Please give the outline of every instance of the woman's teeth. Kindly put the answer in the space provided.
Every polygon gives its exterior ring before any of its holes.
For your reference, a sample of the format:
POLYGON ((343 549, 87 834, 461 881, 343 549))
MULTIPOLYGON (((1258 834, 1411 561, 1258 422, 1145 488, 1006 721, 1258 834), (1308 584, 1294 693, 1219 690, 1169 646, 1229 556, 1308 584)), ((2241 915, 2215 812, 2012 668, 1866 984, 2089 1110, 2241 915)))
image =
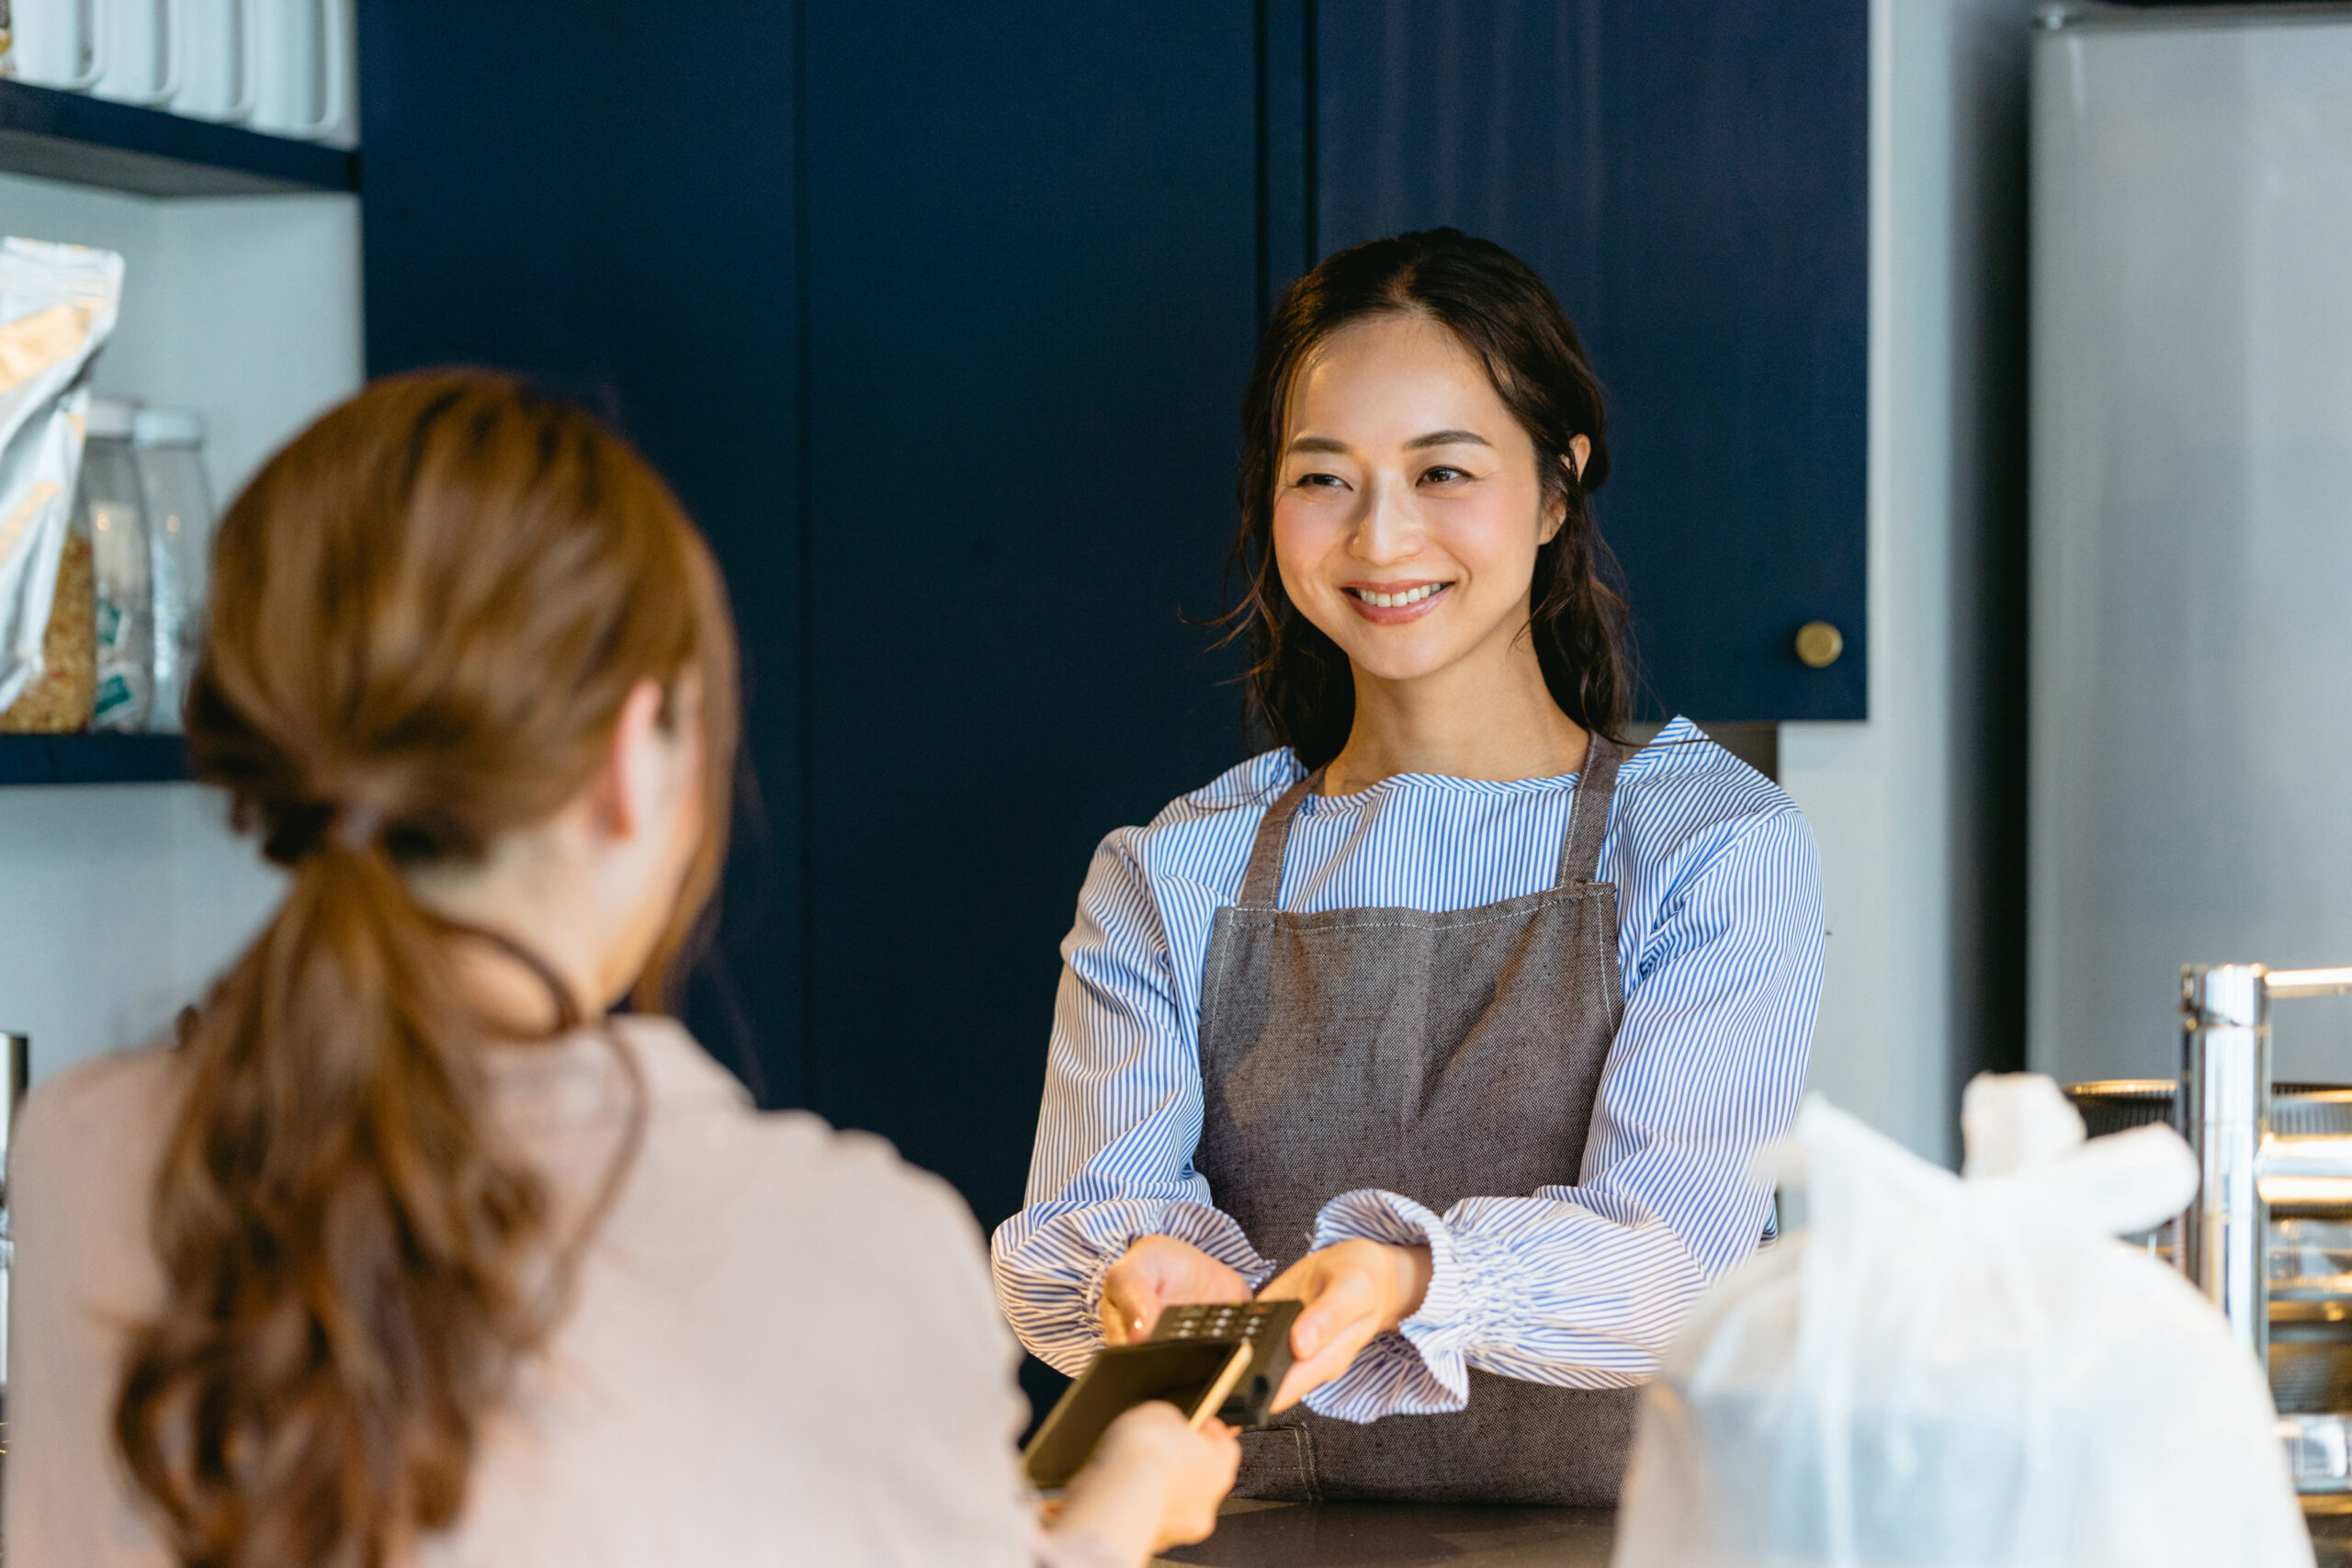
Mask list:
POLYGON ((1351 593, 1362 601, 1376 607, 1406 607, 1429 598, 1448 585, 1438 583, 1425 585, 1394 594, 1385 593, 1365 590, 1348 590, 1351 593))

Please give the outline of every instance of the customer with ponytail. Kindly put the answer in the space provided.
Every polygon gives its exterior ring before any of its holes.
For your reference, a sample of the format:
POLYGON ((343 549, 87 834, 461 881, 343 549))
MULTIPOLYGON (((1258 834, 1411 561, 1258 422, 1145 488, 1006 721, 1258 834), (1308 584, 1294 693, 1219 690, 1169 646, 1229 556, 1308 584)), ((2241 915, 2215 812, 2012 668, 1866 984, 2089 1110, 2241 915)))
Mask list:
POLYGON ((374 1568, 393 1564, 1136 1563, 1159 1545, 1202 1536, 1237 1461, 1233 1438, 1149 1405, 1115 1427, 1050 1533, 1038 1532, 1010 1447, 1022 1411, 969 1215, 942 1184, 805 1115, 763 1115, 663 1011, 720 867, 737 721, 732 626, 712 558, 664 486, 627 446, 583 413, 490 375, 447 372, 384 380, 320 421, 264 468, 222 523, 207 645, 187 716, 191 760, 288 876, 282 905, 170 1046, 107 1057, 46 1084, 24 1114, 9 1183, 17 1246, 6 1538, 11 1567, 374 1568))

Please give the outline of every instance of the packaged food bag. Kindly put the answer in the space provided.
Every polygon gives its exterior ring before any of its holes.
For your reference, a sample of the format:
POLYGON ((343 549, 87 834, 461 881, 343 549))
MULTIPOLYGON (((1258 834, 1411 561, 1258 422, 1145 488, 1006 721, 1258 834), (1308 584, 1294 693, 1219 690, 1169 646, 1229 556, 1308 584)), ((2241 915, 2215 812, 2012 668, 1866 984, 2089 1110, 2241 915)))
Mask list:
POLYGON ((2195 1194, 2197 1168, 2185 1142, 2167 1127, 2146 1127, 2086 1143, 2080 1118, 2046 1077, 1978 1077, 1964 1099, 1965 1168, 1954 1178, 1813 1096, 1789 1138, 1765 1155, 1766 1175, 1802 1186, 1808 1226, 1722 1279, 1676 1339, 1646 1393, 1620 1513, 1615 1568, 2307 1568, 2312 1562, 2263 1375, 2214 1308, 2165 1264, 2112 1238, 2161 1224, 2195 1194))
POLYGON ((115 327, 123 275, 122 258, 111 252, 8 237, 0 241, 0 714, 15 708, 8 728, 77 728, 90 717, 86 689, 95 689, 94 591, 88 541, 70 550, 91 360, 115 327), (52 690, 32 694, 40 711, 28 715, 18 702, 50 672, 52 690), (51 637, 62 572, 72 602, 51 637), (77 654, 85 668, 51 671, 52 663, 72 662, 77 654), (79 697, 78 716, 67 712, 79 697))

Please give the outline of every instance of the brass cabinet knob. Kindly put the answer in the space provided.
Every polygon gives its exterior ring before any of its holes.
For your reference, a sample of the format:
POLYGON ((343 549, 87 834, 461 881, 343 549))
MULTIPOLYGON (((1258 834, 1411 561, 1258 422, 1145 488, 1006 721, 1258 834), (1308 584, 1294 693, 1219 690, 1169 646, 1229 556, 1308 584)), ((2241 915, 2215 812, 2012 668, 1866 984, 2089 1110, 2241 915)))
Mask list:
POLYGON ((1842 635, 1835 626, 1825 621, 1813 621, 1799 628, 1794 640, 1795 652, 1802 662, 1813 669, 1824 669, 1836 662, 1842 653, 1844 645, 1842 635))

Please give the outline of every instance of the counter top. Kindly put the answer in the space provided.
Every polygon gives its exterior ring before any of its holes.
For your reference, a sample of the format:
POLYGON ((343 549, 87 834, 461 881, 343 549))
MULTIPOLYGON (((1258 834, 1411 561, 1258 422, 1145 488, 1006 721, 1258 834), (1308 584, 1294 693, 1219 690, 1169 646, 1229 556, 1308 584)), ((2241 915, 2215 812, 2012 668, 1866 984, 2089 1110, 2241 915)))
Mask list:
POLYGON ((1236 1500, 1227 1504, 1216 1535, 1204 1543, 1171 1552, 1159 1563, 1212 1568, 1396 1568, 1442 1563, 1453 1568, 1510 1564, 1526 1568, 1607 1568, 1613 1537, 1613 1513, 1608 1510, 1446 1505, 1358 1503, 1283 1504, 1236 1500))
POLYGON ((2312 1536, 2316 1568, 2352 1568, 2352 1513, 2338 1512, 2306 1517, 2312 1536))
MULTIPOLYGON (((1402 1568, 1440 1563, 1454 1568, 1510 1564, 1524 1568, 1608 1568, 1613 1536, 1613 1514, 1608 1510, 1403 1504, 1278 1504, 1236 1500, 1227 1504, 1217 1534, 1205 1543, 1174 1551, 1157 1562, 1164 1568, 1402 1568)), ((2352 1514, 2312 1518, 2317 1568, 2352 1568, 2352 1514)))

